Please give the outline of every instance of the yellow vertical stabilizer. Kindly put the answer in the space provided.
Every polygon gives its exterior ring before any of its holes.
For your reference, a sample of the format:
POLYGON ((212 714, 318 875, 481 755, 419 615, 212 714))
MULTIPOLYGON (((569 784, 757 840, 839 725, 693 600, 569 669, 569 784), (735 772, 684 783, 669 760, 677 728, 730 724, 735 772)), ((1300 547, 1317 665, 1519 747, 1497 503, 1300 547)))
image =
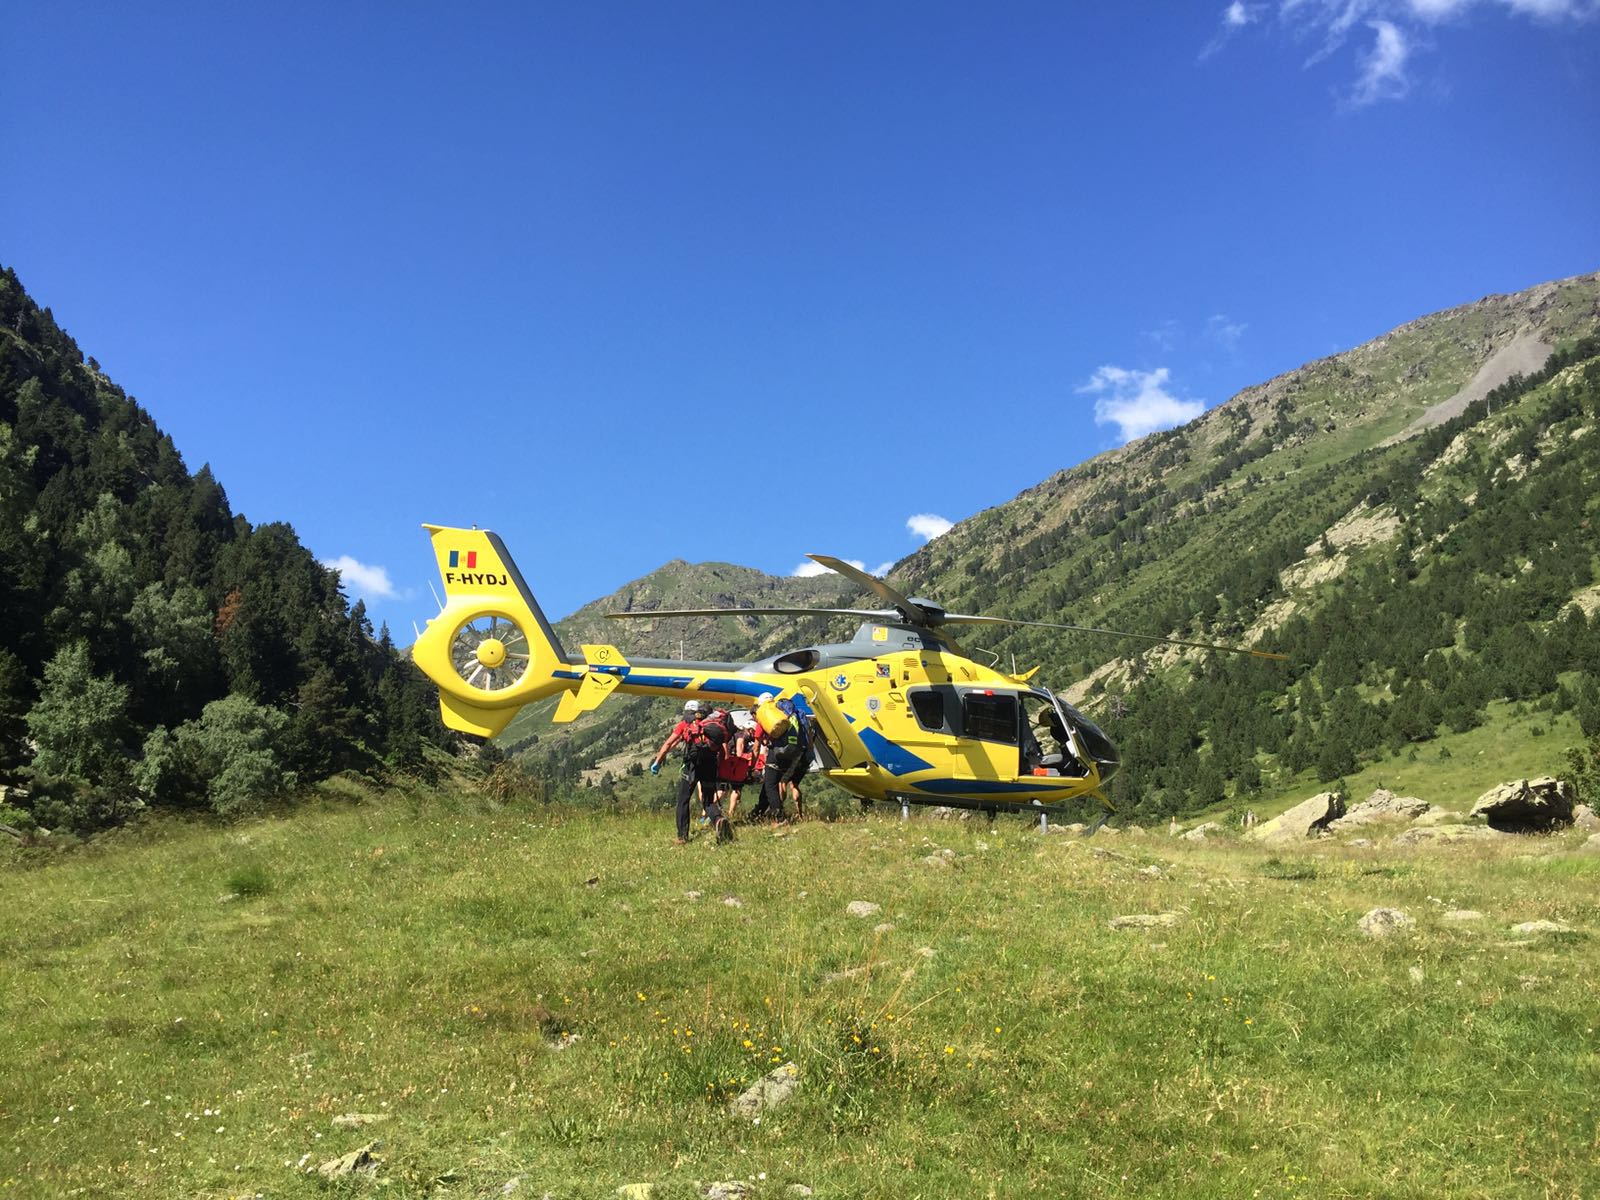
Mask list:
POLYGON ((448 728, 487 737, 501 731, 524 704, 564 691, 577 691, 582 675, 569 667, 564 650, 501 540, 490 531, 427 525, 446 597, 444 609, 431 620, 413 648, 413 660, 440 690, 441 716, 448 728))

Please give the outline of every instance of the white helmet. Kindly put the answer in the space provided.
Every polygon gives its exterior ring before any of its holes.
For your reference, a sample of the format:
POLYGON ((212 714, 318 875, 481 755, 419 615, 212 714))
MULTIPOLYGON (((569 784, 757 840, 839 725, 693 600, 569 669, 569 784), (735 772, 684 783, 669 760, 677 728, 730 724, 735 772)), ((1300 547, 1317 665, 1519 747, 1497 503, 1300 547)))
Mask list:
POLYGON ((692 699, 685 702, 683 709, 684 713, 695 713, 701 711, 701 703, 697 700, 692 699))
POLYGON ((774 694, 770 692, 763 692, 758 696, 757 703, 758 705, 770 702, 774 700, 774 694))

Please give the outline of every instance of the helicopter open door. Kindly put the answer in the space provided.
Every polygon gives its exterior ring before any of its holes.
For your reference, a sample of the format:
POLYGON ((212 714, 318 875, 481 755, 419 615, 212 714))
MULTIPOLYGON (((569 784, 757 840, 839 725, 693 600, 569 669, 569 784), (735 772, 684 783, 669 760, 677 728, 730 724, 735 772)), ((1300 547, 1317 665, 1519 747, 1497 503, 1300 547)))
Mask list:
MULTIPOLYGON (((1032 700, 1041 702, 1041 708, 1054 712, 1057 724, 1054 735, 1063 744, 1063 753, 1059 755, 1041 755, 1036 766, 1051 774, 1065 776, 1081 776, 1089 774, 1089 763, 1093 765, 1102 784, 1108 781, 1120 767, 1120 757, 1113 743, 1098 727, 1076 708, 1046 691, 1032 693, 1032 700)), ((1031 730, 1024 733, 1025 757, 1031 730)))

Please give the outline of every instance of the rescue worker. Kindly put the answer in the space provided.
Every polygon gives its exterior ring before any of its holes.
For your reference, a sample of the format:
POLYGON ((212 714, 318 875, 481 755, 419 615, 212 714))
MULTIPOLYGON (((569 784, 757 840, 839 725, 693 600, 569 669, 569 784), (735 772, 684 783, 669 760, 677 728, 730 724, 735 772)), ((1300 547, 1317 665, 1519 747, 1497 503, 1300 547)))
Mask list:
POLYGON ((690 832, 690 799, 694 791, 699 790, 703 807, 721 834, 722 814, 716 798, 718 755, 717 747, 709 742, 702 731, 701 704, 692 699, 685 703, 681 717, 657 753, 650 767, 651 775, 658 775, 664 760, 675 747, 682 746, 684 756, 676 797, 676 845, 687 844, 690 832))
POLYGON ((801 816, 798 780, 809 765, 797 716, 787 702, 779 702, 785 713, 785 719, 769 733, 769 742, 762 782, 762 794, 758 810, 770 811, 777 822, 785 820, 784 801, 786 797, 794 800, 796 818, 801 816))

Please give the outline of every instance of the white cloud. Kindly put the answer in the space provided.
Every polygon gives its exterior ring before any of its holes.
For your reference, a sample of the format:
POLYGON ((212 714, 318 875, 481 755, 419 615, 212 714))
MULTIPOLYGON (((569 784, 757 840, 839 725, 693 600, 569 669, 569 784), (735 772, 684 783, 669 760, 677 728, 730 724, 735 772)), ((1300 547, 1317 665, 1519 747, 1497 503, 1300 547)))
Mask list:
POLYGON ((1095 419, 1098 424, 1118 424, 1122 441, 1127 442, 1155 431, 1184 423, 1204 412, 1204 404, 1198 401, 1178 399, 1166 389, 1171 373, 1165 367, 1150 371, 1131 370, 1111 365, 1099 367, 1086 384, 1077 389, 1078 393, 1096 395, 1095 419))
POLYGON ((941 536, 953 527, 954 522, 936 514, 920 513, 908 517, 906 521, 907 529, 914 535, 926 542, 941 536))
MULTIPOLYGON (((794 577, 815 577, 832 573, 829 568, 813 560, 808 559, 796 567, 790 574, 794 577)), ((859 570, 878 577, 885 575, 893 567, 893 562, 884 562, 868 570, 863 560, 847 559, 845 561, 859 570)))
POLYGON ((1232 39, 1245 25, 1272 26, 1299 41, 1313 40, 1319 46, 1304 62, 1308 69, 1350 47, 1362 34, 1363 25, 1374 32, 1373 42, 1363 51, 1356 51, 1357 75, 1344 99, 1354 108, 1405 97, 1412 91, 1410 71, 1419 48, 1437 49, 1432 32, 1473 11, 1490 11, 1507 18, 1526 18, 1548 23, 1586 21, 1600 16, 1600 0, 1279 0, 1275 15, 1267 4, 1229 3, 1214 34, 1199 56, 1203 62, 1232 39))
POLYGON ((382 599, 396 597, 397 593, 386 567, 364 564, 348 554, 322 561, 322 566, 338 572, 346 588, 358 596, 369 599, 382 599))
POLYGON ((1375 34, 1374 44, 1362 61, 1362 72, 1351 94, 1351 101, 1359 107, 1383 100, 1402 98, 1410 88, 1405 69, 1410 50, 1406 36, 1392 22, 1381 20, 1369 23, 1375 34))

